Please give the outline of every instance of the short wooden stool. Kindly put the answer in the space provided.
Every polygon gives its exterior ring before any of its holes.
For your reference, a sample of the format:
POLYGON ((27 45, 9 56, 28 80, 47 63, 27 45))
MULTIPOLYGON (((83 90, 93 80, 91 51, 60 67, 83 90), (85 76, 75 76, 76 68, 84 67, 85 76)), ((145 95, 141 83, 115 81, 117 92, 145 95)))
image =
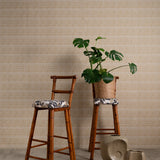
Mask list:
POLYGON ((53 79, 53 84, 52 89, 51 100, 37 101, 35 102, 34 107, 34 113, 31 127, 30 134, 28 142, 28 145, 26 153, 25 160, 29 160, 29 158, 37 159, 42 160, 54 160, 54 153, 56 153, 65 154, 70 156, 70 160, 76 160, 75 153, 73 137, 72 130, 71 122, 70 111, 73 93, 76 80, 76 76, 75 75, 73 76, 51 76, 51 79, 53 79), (40 110, 48 110, 48 137, 47 141, 36 139, 33 138, 36 122, 38 111, 42 111, 40 110), (67 137, 65 137, 54 135, 54 112, 58 112, 59 111, 64 111, 66 126, 67 133, 67 137), (31 148, 42 146, 43 145, 47 145, 47 158, 42 158, 30 155, 30 152, 31 148), (71 79, 72 81, 70 90, 57 90, 56 87, 56 80, 59 79, 71 79), (68 140, 68 145, 67 147, 55 150, 54 149, 54 137, 56 138, 60 138, 68 140), (64 94, 69 94, 69 101, 57 100, 55 100, 55 93, 64 94), (41 144, 36 145, 32 146, 32 141, 41 142, 41 144), (62 151, 66 149, 69 149, 69 153, 63 152, 62 151))
POLYGON ((99 144, 101 142, 96 142, 96 135, 113 134, 121 135, 120 134, 120 129, 118 115, 118 103, 117 99, 95 99, 95 93, 94 84, 92 85, 93 93, 94 104, 93 111, 92 122, 90 135, 89 148, 89 152, 91 152, 90 156, 90 160, 93 160, 94 156, 94 150, 97 149, 101 149, 99 148, 95 148, 95 144, 99 144), (111 105, 112 105, 113 115, 114 128, 109 128, 105 129, 103 128, 99 128, 97 129, 98 112, 100 105, 100 104, 111 105), (107 132, 104 132, 105 131, 107 132))

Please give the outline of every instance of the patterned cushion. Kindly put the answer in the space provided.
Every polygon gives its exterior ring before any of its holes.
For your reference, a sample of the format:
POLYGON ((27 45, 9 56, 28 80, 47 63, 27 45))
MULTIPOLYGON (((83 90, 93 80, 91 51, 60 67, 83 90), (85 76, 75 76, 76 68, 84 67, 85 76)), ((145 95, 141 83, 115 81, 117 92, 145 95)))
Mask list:
POLYGON ((110 99, 103 99, 98 98, 94 99, 94 104, 104 104, 117 105, 118 104, 118 100, 114 98, 110 99))
POLYGON ((69 107, 69 106, 68 102, 67 102, 63 100, 41 100, 43 101, 38 100, 33 103, 33 107, 44 108, 56 108, 69 107))

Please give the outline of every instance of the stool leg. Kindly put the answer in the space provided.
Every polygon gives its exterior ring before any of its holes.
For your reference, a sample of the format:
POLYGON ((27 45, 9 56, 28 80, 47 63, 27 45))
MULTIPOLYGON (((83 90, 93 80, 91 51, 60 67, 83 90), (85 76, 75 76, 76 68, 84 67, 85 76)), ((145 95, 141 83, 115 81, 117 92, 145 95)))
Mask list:
POLYGON ((75 154, 74 143, 72 129, 71 120, 70 113, 70 109, 68 109, 64 111, 65 113, 65 118, 66 126, 68 141, 68 143, 70 155, 70 159, 72 160, 76 160, 75 154))
POLYGON ((118 115, 118 105, 112 105, 113 113, 114 126, 115 132, 116 134, 120 135, 120 129, 118 115))
POLYGON ((31 126, 29 140, 28 139, 28 144, 26 153, 25 160, 28 160, 29 158, 31 148, 32 142, 33 137, 35 128, 36 122, 38 111, 38 110, 36 107, 34 110, 34 113, 31 126))
POLYGON ((71 122, 70 109, 68 111, 69 123, 70 127, 68 128, 70 128, 71 138, 72 144, 72 148, 73 160, 76 160, 75 152, 74 143, 73 135, 71 122))
POLYGON ((90 138, 88 151, 91 152, 91 147, 92 149, 91 145, 92 147, 93 137, 94 130, 95 120, 95 115, 96 117, 95 110, 95 104, 93 108, 92 122, 90 134, 90 138))
POLYGON ((49 109, 48 114, 48 137, 47 152, 47 160, 54 160, 54 110, 53 109, 49 109))
POLYGON ((91 152, 90 156, 90 160, 93 160, 94 156, 95 145, 96 137, 97 122, 98 120, 98 113, 99 105, 94 105, 93 114, 92 126, 91 133, 92 131, 90 139, 90 143, 89 147, 91 148, 89 148, 91 152))

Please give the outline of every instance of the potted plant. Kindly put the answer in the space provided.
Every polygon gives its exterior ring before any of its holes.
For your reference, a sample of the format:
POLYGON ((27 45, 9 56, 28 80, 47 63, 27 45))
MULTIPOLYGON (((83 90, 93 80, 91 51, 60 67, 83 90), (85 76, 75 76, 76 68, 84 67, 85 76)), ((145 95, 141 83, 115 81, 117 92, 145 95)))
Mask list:
MULTIPOLYGON (((103 39, 107 39, 103 37, 97 37, 95 40, 95 45, 90 47, 90 49, 88 48, 90 43, 90 40, 88 39, 85 40, 81 38, 75 38, 73 41, 73 43, 74 47, 83 48, 84 48, 84 55, 88 57, 90 68, 84 69, 81 76, 84 77, 85 81, 88 83, 92 83, 97 87, 94 87, 100 90, 106 88, 102 86, 99 85, 109 84, 107 86, 111 85, 111 86, 115 86, 115 85, 116 78, 113 76, 111 72, 114 70, 124 67, 129 67, 131 73, 133 74, 137 71, 137 67, 136 64, 132 63, 124 64, 126 65, 121 65, 117 67, 111 69, 103 68, 102 63, 106 62, 109 58, 110 59, 113 61, 122 61, 124 56, 123 55, 123 54, 115 50, 107 51, 106 50, 102 48, 96 47, 97 43, 98 40, 103 39)), ((96 98, 105 98, 103 97, 99 97, 97 94, 96 98)), ((113 90, 115 90, 115 87, 114 88, 113 90)), ((112 98, 114 97, 109 97, 112 98)), ((114 87, 110 87, 112 88, 114 87)), ((115 95, 114 96, 115 98, 115 95)))

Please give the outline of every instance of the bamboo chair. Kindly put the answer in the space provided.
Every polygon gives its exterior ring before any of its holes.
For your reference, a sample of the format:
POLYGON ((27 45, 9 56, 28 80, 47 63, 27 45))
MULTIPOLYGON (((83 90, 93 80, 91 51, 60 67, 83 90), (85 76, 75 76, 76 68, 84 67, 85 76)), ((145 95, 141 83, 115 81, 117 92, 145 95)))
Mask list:
MULTIPOLYGON (((94 158, 94 152, 95 150, 99 150, 100 149, 99 147, 95 147, 95 144, 100 144, 100 142, 96 141, 96 135, 107 135, 107 134, 111 135, 113 134, 120 135, 120 130, 118 114, 118 102, 115 98, 115 103, 114 101, 108 104, 112 106, 113 114, 113 118, 114 128, 99 128, 97 129, 98 113, 100 105, 100 103, 96 104, 94 104, 93 109, 92 123, 91 127, 90 138, 88 151, 91 152, 90 155, 90 160, 93 160, 94 158)), ((95 99, 95 88, 93 83, 92 86, 93 99, 95 99)), ((116 77, 116 79, 119 79, 119 77, 116 77)))
POLYGON ((60 106, 60 105, 55 108, 50 107, 46 107, 40 106, 40 107, 35 105, 34 108, 34 113, 32 122, 31 127, 30 134, 28 142, 28 145, 26 153, 25 160, 29 160, 29 158, 37 159, 42 160, 54 160, 54 153, 56 153, 65 154, 70 156, 70 160, 76 160, 75 153, 73 137, 72 130, 71 122, 70 111, 73 93, 76 80, 76 76, 74 75, 72 76, 51 76, 51 78, 53 81, 52 92, 51 96, 51 100, 54 100, 55 98, 55 94, 69 94, 69 97, 68 106, 60 106), (45 110, 47 109, 48 111, 48 137, 47 141, 36 139, 33 138, 36 122, 38 111, 45 110), (67 135, 67 137, 65 137, 54 135, 54 113, 59 111, 64 111, 66 127, 67 135), (33 148, 38 147, 43 145, 47 145, 47 158, 42 158, 30 155, 30 150, 33 148), (71 79, 72 81, 70 90, 57 90, 56 87, 56 80, 59 79, 71 79), (59 148, 61 149, 54 150, 54 138, 59 138, 63 139, 68 140, 68 146, 64 148, 59 148), (32 141, 41 142, 41 144, 32 146, 32 141), (69 153, 64 152, 62 151, 66 149, 69 149, 69 153))

